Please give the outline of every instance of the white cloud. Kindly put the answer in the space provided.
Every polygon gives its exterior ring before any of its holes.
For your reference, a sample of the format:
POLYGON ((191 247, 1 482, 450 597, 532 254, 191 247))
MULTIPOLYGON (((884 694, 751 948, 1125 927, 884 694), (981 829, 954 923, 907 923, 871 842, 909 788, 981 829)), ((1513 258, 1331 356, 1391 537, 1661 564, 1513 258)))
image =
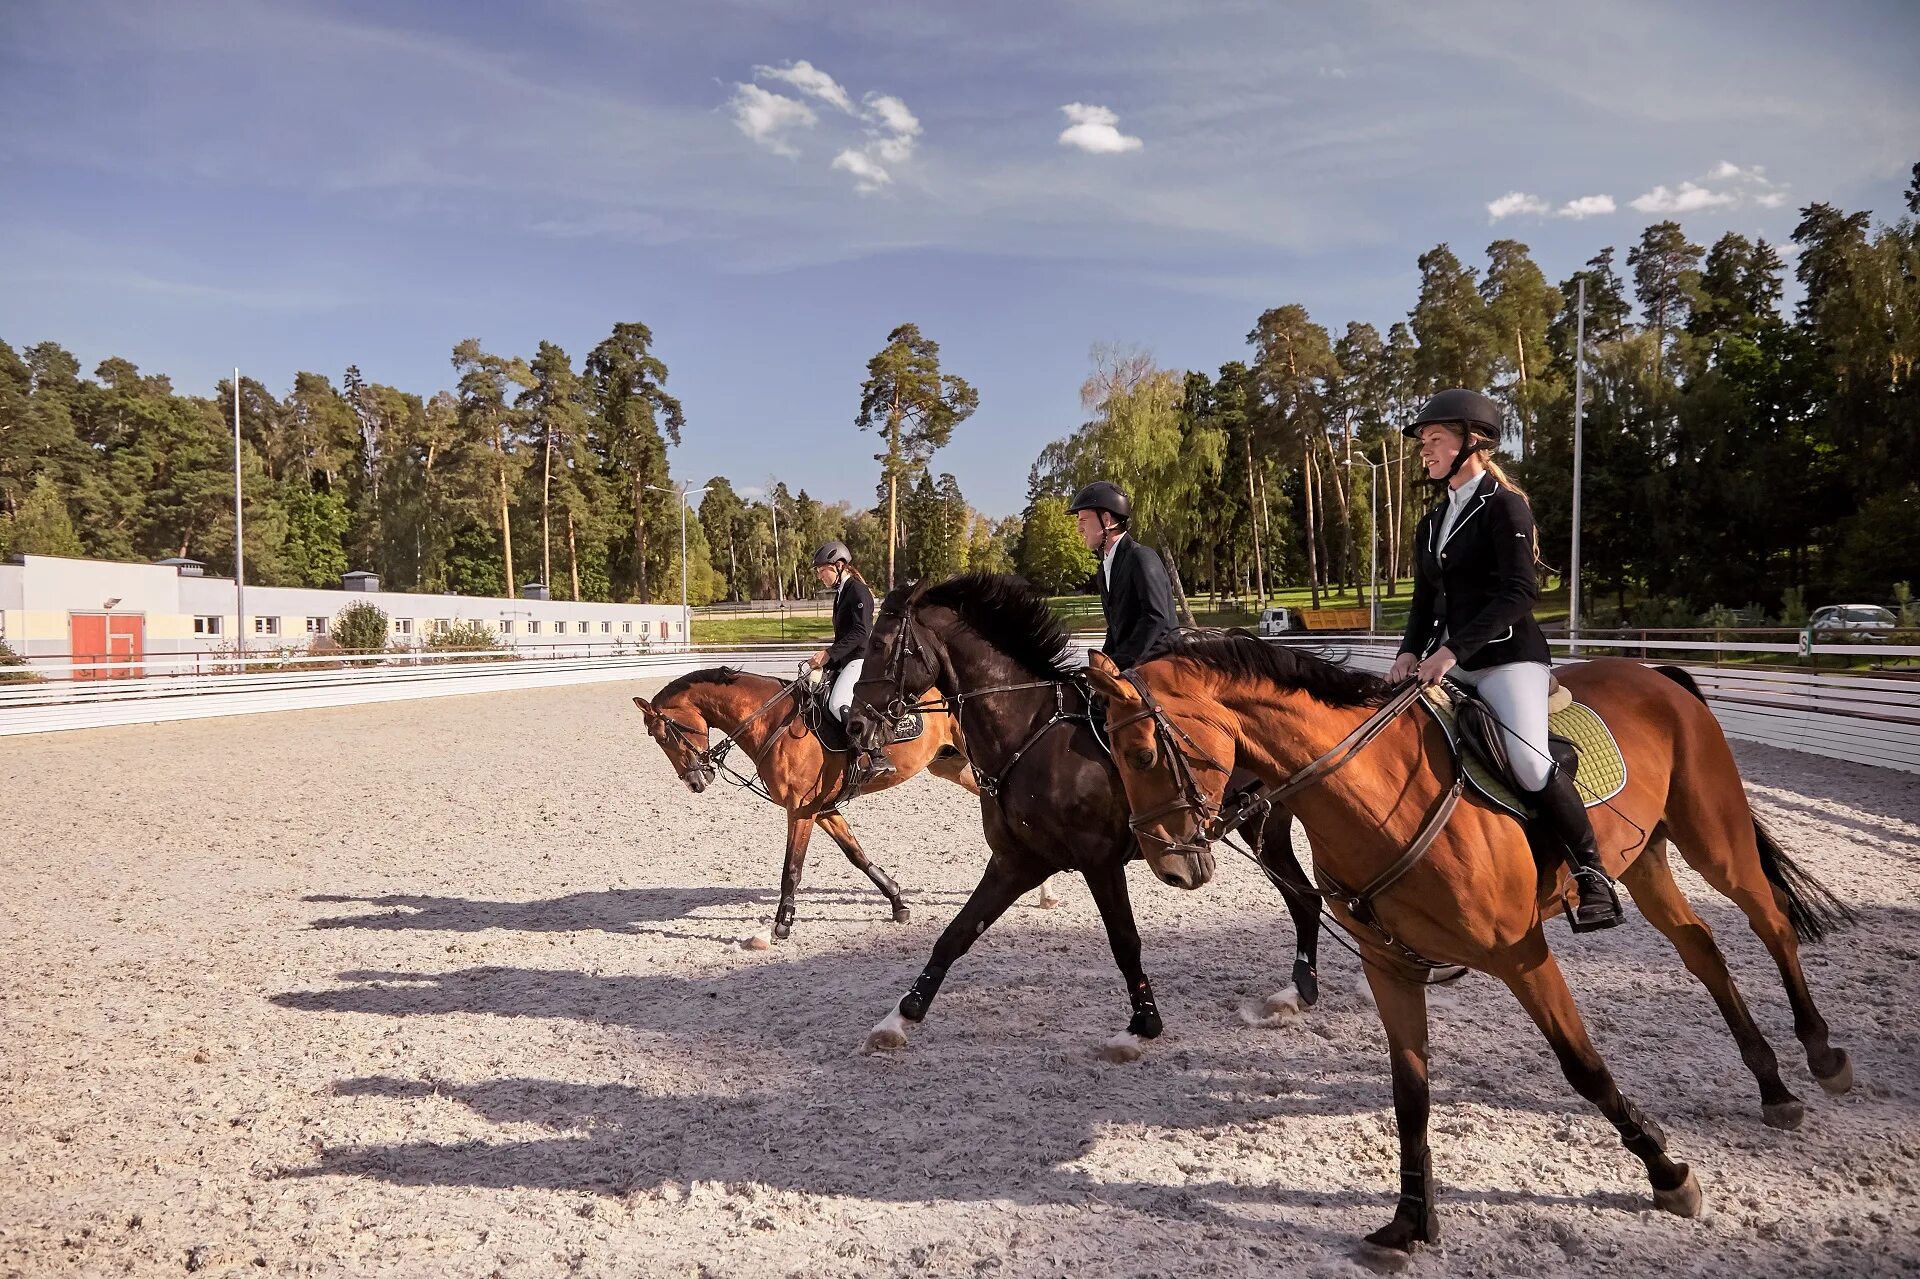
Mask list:
POLYGON ((922 132, 919 121, 899 98, 883 94, 869 93, 864 97, 870 119, 875 117, 882 126, 897 135, 915 138, 922 132))
POLYGON ((1676 189, 1670 190, 1663 183, 1630 202, 1633 208, 1644 213, 1688 213, 1710 208, 1729 206, 1738 202, 1739 197, 1731 192, 1711 190, 1683 180, 1676 189))
POLYGON ((812 110, 802 102, 773 93, 752 84, 736 84, 735 93, 730 102, 736 126, 749 138, 779 155, 797 157, 799 152, 786 138, 791 129, 814 126, 817 118, 812 110))
POLYGON ((1059 136, 1059 144, 1076 147, 1093 154, 1117 154, 1140 149, 1143 144, 1139 137, 1123 134, 1118 130, 1118 114, 1104 106, 1073 103, 1061 107, 1071 123, 1059 136))
POLYGON ((832 162, 832 169, 846 171, 855 178, 857 190, 864 194, 876 192, 892 182, 891 174, 865 151, 849 148, 839 153, 832 162))
POLYGON ((1550 206, 1538 196, 1517 191, 1511 191, 1488 203, 1486 207, 1491 221, 1497 221, 1515 215, 1544 215, 1550 212, 1550 206))
POLYGON ((759 79, 781 81, 791 85, 803 93, 821 100, 848 114, 854 114, 855 110, 848 94, 832 77, 805 60, 797 60, 782 68, 760 65, 754 68, 755 77, 759 79))
POLYGON ((1786 201, 1786 194, 1780 191, 1771 191, 1755 197, 1755 203, 1762 207, 1771 209, 1781 207, 1786 201))
POLYGON ((1609 194, 1597 194, 1576 198, 1561 206, 1556 212, 1558 216, 1579 220, 1594 216, 1610 214, 1616 211, 1615 201, 1609 194))

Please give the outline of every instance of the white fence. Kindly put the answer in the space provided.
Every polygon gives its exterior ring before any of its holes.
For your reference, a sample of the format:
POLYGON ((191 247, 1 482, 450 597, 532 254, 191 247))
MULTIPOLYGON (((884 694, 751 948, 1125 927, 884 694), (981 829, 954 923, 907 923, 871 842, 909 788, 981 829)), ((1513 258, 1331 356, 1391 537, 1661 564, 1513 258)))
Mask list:
MULTIPOLYGON (((1728 736, 1854 762, 1920 773, 1920 671, 1913 677, 1840 674, 1758 666, 1697 666, 1650 657, 1653 663, 1681 666, 1693 676, 1728 736)), ((1556 656, 1556 665, 1593 657, 1717 649, 1790 654, 1801 650, 1795 645, 1658 640, 1583 641, 1580 656, 1556 656)), ((1399 645, 1399 636, 1359 635, 1315 638, 1290 636, 1280 642, 1341 652, 1358 666, 1384 673, 1399 645)), ((1902 658, 1920 656, 1920 646, 1874 646, 1875 656, 1902 658)), ((1812 653, 1859 657, 1863 650, 1858 645, 1814 645, 1812 653)), ((1548 643, 1564 653, 1571 642, 1552 638, 1548 643)))
MULTIPOLYGON (((668 679, 698 668, 726 664, 771 674, 792 674, 814 645, 771 645, 526 660, 495 652, 466 655, 435 654, 428 660, 328 655, 322 658, 248 659, 249 673, 204 674, 187 671, 128 679, 59 679, 41 683, 0 684, 0 736, 51 731, 402 700, 459 694, 625 680, 668 679)), ((75 673, 110 668, 111 663, 81 665, 75 673)))

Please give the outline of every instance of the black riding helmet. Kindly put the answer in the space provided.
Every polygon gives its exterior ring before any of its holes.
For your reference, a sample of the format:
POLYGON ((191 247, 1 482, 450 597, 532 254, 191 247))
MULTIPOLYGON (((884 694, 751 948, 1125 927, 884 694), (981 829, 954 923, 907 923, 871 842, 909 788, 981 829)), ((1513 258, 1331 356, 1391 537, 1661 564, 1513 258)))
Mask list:
POLYGON ((850 551, 844 542, 836 540, 823 543, 813 555, 812 564, 814 568, 824 567, 843 562, 851 563, 852 557, 850 551))
POLYGON ((1131 508, 1130 499, 1118 486, 1110 482, 1102 480, 1087 485, 1078 492, 1069 508, 1069 514, 1089 509, 1103 511, 1112 515, 1123 526, 1130 522, 1131 508))
POLYGON ((1498 404, 1486 395, 1462 388, 1452 388, 1438 393, 1429 399, 1411 423, 1403 428, 1403 435, 1418 442, 1420 429, 1425 425, 1440 424, 1459 427, 1465 436, 1464 444, 1445 476, 1430 482, 1442 485, 1449 484, 1472 453, 1491 451, 1501 434, 1502 413, 1498 404))

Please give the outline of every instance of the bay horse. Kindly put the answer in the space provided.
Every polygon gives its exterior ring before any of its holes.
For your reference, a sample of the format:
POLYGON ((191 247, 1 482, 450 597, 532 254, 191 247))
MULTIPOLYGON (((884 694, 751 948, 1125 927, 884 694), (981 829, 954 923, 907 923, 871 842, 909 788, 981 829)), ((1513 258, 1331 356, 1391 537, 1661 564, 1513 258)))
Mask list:
MULTIPOLYGON (((1125 1031, 1108 1040, 1102 1051, 1113 1061, 1132 1060, 1164 1029, 1141 959, 1141 943, 1124 871, 1137 854, 1127 823, 1127 807, 1112 760, 1093 730, 1086 685, 1066 660, 1070 638, 1045 600, 1016 577, 971 573, 936 584, 926 581, 890 592, 879 609, 847 723, 856 741, 876 740, 906 700, 946 707, 959 723, 980 787, 981 818, 992 856, 975 891, 942 933, 919 978, 867 1038, 869 1051, 903 1048, 909 1023, 921 1023, 950 968, 1018 897, 1058 870, 1084 874, 1128 991, 1133 1013, 1125 1031)), ((1298 936, 1292 988, 1266 998, 1266 1011, 1281 1016, 1301 1011, 1317 999, 1318 904, 1292 851, 1289 813, 1279 807, 1246 828, 1268 876, 1296 888, 1286 895, 1298 936)))
MULTIPOLYGON (((1612 1122, 1624 1146, 1644 1163, 1657 1207, 1685 1217, 1699 1213, 1703 1195, 1689 1166, 1669 1158, 1665 1133, 1622 1094, 1588 1035, 1543 931, 1543 918, 1566 896, 1567 874, 1559 859, 1542 875, 1518 822, 1475 799, 1463 801, 1448 738, 1410 680, 1399 686, 1242 633, 1186 640, 1127 674, 1097 660, 1090 676, 1108 699, 1109 727, 1140 846, 1162 881, 1188 890, 1204 883, 1224 767, 1249 766, 1293 808, 1308 832, 1315 866, 1336 917, 1362 944, 1367 977, 1389 1042, 1393 1098, 1400 1143, 1400 1196, 1392 1222, 1367 1237, 1362 1251, 1391 1262, 1438 1236, 1427 1134, 1429 1103, 1426 991, 1408 977, 1416 960, 1462 964, 1503 981, 1547 1038, 1569 1083, 1612 1122)), ((1562 683, 1607 722, 1628 761, 1625 790, 1590 812, 1606 866, 1713 997, 1759 1087, 1764 1122, 1776 1128, 1798 1128, 1805 1108, 1782 1081, 1773 1050, 1751 1017, 1716 943, 1675 882, 1668 858, 1668 841, 1708 883, 1738 906, 1778 967, 1811 1073, 1830 1094, 1846 1092, 1854 1080, 1847 1053, 1834 1046, 1802 973, 1797 946, 1850 917, 1844 906, 1793 863, 1754 818, 1727 738, 1688 674, 1622 659, 1603 659, 1555 669, 1562 683)))
MULTIPOLYGON (((727 767, 724 755, 736 745, 753 761, 758 778, 755 790, 787 812, 787 832, 779 902, 772 931, 774 940, 790 936, 807 849, 815 826, 824 831, 888 899, 895 922, 907 922, 911 912, 893 878, 865 855, 839 807, 850 754, 825 748, 800 715, 808 693, 801 686, 723 666, 695 671, 672 680, 651 699, 633 696, 649 731, 685 785, 696 794, 703 792, 727 767), (725 746, 709 748, 709 729, 725 734, 725 746)), ((970 790, 977 790, 957 738, 953 717, 937 710, 924 715, 920 737, 886 747, 896 771, 863 784, 862 795, 888 789, 925 770, 970 790)))

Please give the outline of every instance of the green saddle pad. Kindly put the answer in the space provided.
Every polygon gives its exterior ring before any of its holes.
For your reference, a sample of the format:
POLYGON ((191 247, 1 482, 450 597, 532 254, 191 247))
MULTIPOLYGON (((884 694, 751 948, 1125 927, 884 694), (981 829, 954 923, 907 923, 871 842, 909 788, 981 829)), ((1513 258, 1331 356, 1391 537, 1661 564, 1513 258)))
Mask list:
MULTIPOLYGON (((1616 796, 1625 786, 1627 774, 1624 757, 1606 724, 1593 709, 1576 701, 1549 716, 1549 732, 1572 741, 1580 758, 1575 785, 1589 809, 1616 796)), ((1476 756, 1460 747, 1454 708, 1444 689, 1427 689, 1424 700, 1445 729, 1471 788, 1490 802, 1525 820, 1532 813, 1505 780, 1497 776, 1476 756)))

